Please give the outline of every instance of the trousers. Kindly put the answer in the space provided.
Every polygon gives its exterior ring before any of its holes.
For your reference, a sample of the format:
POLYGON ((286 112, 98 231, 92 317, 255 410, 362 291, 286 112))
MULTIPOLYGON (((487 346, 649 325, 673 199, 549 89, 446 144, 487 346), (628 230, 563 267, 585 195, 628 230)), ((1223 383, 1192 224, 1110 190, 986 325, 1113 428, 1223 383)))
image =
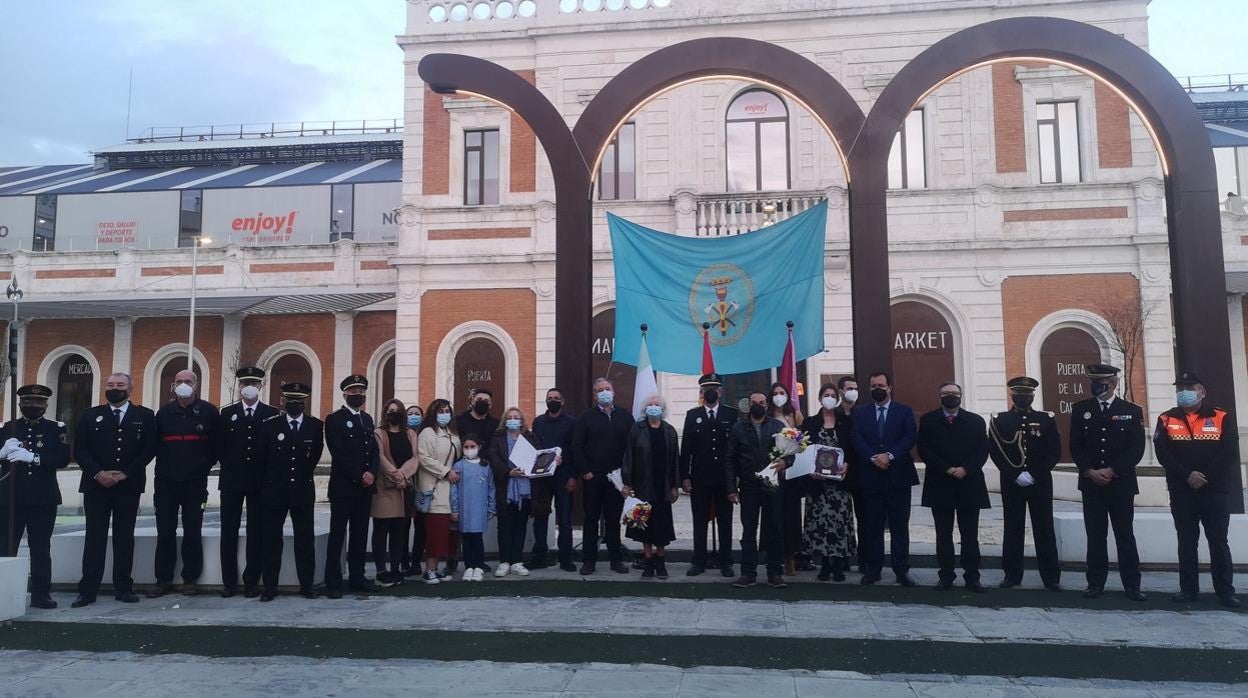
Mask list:
POLYGON ((1180 574, 1180 587, 1183 592, 1195 594, 1199 592, 1198 550, 1200 530, 1203 526, 1210 552, 1210 567, 1215 594, 1220 597, 1234 596, 1232 559, 1228 539, 1230 515, 1230 499, 1225 493, 1195 491, 1187 487, 1173 489, 1170 490, 1171 509, 1177 536, 1180 574))
POLYGON ((719 567, 732 566, 732 520, 734 505, 728 500, 726 488, 695 484, 689 496, 693 522, 693 565, 704 568, 708 566, 709 558, 707 540, 712 505, 715 510, 715 521, 718 539, 717 563, 719 567))
POLYGON ((365 578, 365 553, 368 541, 371 496, 330 499, 331 514, 324 582, 327 590, 341 590, 343 582, 341 561, 344 541, 347 545, 347 569, 350 583, 361 583, 365 578))
POLYGON ((742 488, 740 492, 740 516, 742 528, 741 551, 741 576, 746 577, 756 577, 758 561, 758 532, 761 524, 762 539, 766 555, 766 569, 768 577, 781 576, 783 569, 784 545, 783 539, 784 511, 784 496, 781 490, 766 490, 759 488, 742 488))
MULTIPOLYGON (((35 595, 49 594, 51 582, 51 538, 55 523, 57 506, 53 504, 38 506, 18 506, 13 509, 14 525, 13 548, 5 550, 5 556, 16 557, 23 535, 27 537, 30 559, 30 592, 35 595)), ((5 501, 0 507, 0 549, 8 548, 9 533, 8 526, 10 512, 5 501)))
POLYGON ((95 599, 102 581, 106 560, 111 520, 112 536, 112 583, 115 595, 130 594, 133 590, 132 575, 134 547, 134 532, 141 493, 129 492, 117 492, 110 489, 100 489, 83 493, 83 504, 86 521, 86 529, 83 552, 82 575, 77 592, 86 598, 95 599))
POLYGON ((622 562, 622 551, 620 533, 623 499, 618 490, 610 483, 605 475, 599 474, 591 480, 582 480, 584 503, 583 538, 582 553, 584 563, 591 564, 596 563, 598 556, 599 528, 601 522, 610 563, 622 562))
POLYGON ((978 527, 980 511, 977 507, 933 507, 931 511, 934 521, 939 577, 942 581, 950 582, 956 577, 953 534, 955 519, 959 530, 961 551, 960 560, 964 580, 968 583, 977 582, 980 578, 980 566, 981 558, 978 537, 978 527))
POLYGON ((1108 549, 1107 545, 1108 529, 1112 525, 1118 556, 1119 575, 1125 589, 1138 589, 1141 581, 1138 551, 1133 530, 1134 494, 1107 494, 1099 490, 1082 492, 1082 506, 1087 543, 1087 566, 1086 577, 1089 587, 1104 587, 1108 574, 1108 549))
POLYGON ((238 540, 243 512, 246 511, 245 564, 242 574, 243 583, 248 586, 257 585, 260 581, 263 565, 263 513, 259 492, 231 492, 221 491, 221 501, 221 568, 223 585, 227 588, 235 588, 239 579, 238 560, 238 540))
POLYGON ((909 530, 911 495, 911 487, 900 487, 879 491, 868 491, 863 494, 864 510, 865 546, 867 550, 864 561, 871 572, 878 573, 883 569, 884 555, 884 535, 886 525, 890 536, 891 565, 895 574, 900 577, 909 572, 909 530))
POLYGON ((1053 518, 1053 505, 1051 495, 1030 497, 1002 496, 1003 526, 1002 567, 1007 580, 1020 581, 1024 573, 1023 566, 1026 518, 1029 510, 1039 573, 1046 586, 1060 583, 1060 572, 1053 518))
POLYGON ((177 530, 180 513, 182 526, 181 556, 182 564, 181 577, 185 583, 195 583, 201 575, 203 567, 203 556, 201 535, 204 507, 207 500, 207 478, 184 481, 172 481, 157 478, 155 482, 154 501, 157 529, 157 543, 155 557, 155 575, 157 583, 172 583, 178 558, 178 543, 177 530))
POLYGON ((266 505, 263 509, 263 582, 266 593, 275 594, 278 586, 284 551, 284 525, 288 516, 292 524, 294 552, 297 577, 302 591, 310 591, 314 585, 315 565, 314 501, 301 504, 286 506, 276 506, 266 505))

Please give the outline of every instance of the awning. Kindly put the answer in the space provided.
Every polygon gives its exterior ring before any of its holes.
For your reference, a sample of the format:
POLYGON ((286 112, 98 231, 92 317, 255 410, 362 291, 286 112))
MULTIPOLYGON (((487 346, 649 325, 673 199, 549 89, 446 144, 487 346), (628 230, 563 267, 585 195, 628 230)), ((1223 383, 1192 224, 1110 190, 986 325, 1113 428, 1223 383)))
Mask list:
MULTIPOLYGON (((378 290, 359 290, 348 292, 329 293, 322 288, 286 289, 276 294, 249 293, 229 295, 221 292, 200 292, 196 299, 196 316, 327 313, 357 310, 390 300, 395 296, 394 291, 378 290)), ((80 295, 70 298, 50 300, 23 300, 18 307, 19 317, 26 319, 74 319, 130 317, 182 317, 190 314, 190 296, 183 294, 80 295)))

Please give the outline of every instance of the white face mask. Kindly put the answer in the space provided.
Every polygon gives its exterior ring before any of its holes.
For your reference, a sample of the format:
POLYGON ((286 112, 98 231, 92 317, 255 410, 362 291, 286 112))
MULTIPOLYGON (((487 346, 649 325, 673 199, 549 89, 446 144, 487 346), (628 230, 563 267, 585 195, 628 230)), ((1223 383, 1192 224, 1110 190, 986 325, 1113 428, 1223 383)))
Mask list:
POLYGON ((183 383, 175 386, 174 393, 179 399, 189 399, 194 393, 194 388, 188 384, 183 383))
POLYGON ((786 405, 788 401, 788 396, 783 394, 778 394, 773 396, 772 397, 772 403, 777 407, 782 407, 786 405))
POLYGON ((260 391, 259 388, 253 385, 247 385, 242 388, 240 392, 244 399, 250 401, 254 401, 258 399, 260 395, 260 391))
POLYGON ((836 397, 830 396, 821 397, 821 406, 827 410, 833 410, 839 405, 839 401, 836 397))
POLYGON ((855 389, 845 390, 843 395, 845 400, 851 403, 856 403, 859 396, 859 392, 855 389))
POLYGON ((478 459, 479 449, 473 448, 464 449, 464 457, 468 460, 472 461, 478 459))

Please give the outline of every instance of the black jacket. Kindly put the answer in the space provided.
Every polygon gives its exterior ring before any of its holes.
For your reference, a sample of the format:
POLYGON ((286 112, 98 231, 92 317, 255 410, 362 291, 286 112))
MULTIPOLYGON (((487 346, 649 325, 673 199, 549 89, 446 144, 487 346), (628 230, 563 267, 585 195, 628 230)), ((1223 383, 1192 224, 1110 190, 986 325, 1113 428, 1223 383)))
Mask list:
POLYGON ((74 443, 74 457, 82 472, 79 491, 84 493, 105 490, 94 478, 102 471, 116 470, 125 473, 126 479, 109 489, 116 492, 137 494, 145 491, 147 466, 156 456, 157 434, 155 414, 149 409, 130 402, 120 425, 116 423, 112 407, 106 404, 93 407, 83 413, 77 426, 74 443))
POLYGON ((215 406, 198 398, 183 408, 175 399, 163 405, 156 414, 157 434, 157 446, 155 476, 158 480, 183 482, 206 479, 219 458, 221 445, 220 416, 215 406))
POLYGON ((553 478, 542 478, 535 481, 539 490, 547 486, 555 486, 562 487, 568 478, 575 477, 576 471, 572 456, 572 440, 577 420, 566 412, 566 408, 555 417, 546 412, 533 419, 532 430, 544 448, 561 448, 561 461, 553 478))
MULTIPOLYGON (((770 452, 775 443, 773 436, 785 428, 785 424, 771 417, 763 418, 761 439, 756 431, 754 422, 748 417, 735 422, 730 431, 727 456, 724 461, 724 482, 728 493, 734 493, 741 489, 760 489, 763 483, 757 476, 771 461, 770 452)), ((788 457, 786 461, 791 463, 794 458, 788 457)))
POLYGON ((483 453, 486 446, 496 433, 500 424, 500 420, 488 415, 482 419, 477 420, 469 410, 456 416, 455 421, 457 433, 461 441, 470 436, 477 437, 483 453))
MULTIPOLYGON (((807 493, 813 495, 820 493, 828 487, 839 487, 851 490, 859 486, 857 481, 859 466, 852 444, 852 431, 850 417, 838 408, 836 415, 837 420, 834 430, 838 443, 843 452, 847 466, 844 479, 840 481, 817 480, 812 477, 805 478, 807 493)), ((801 426, 801 430, 808 435, 811 444, 821 444, 819 434, 823 429, 823 418, 821 413, 806 417, 801 426)))
POLYGON ((366 471, 376 476, 379 470, 379 451, 373 432, 375 427, 372 419, 367 413, 361 412, 356 415, 344 406, 327 416, 324 425, 324 439, 332 460, 328 494, 331 500, 335 499, 371 496, 373 488, 364 486, 362 479, 366 471))
POLYGON ((583 413, 578 420, 573 433, 573 459, 578 473, 593 473, 597 475, 604 475, 621 466, 628 433, 635 421, 627 410, 614 405, 609 416, 596 406, 583 413))
POLYGON ((1024 412, 1013 410, 1002 412, 992 417, 991 430, 995 430, 995 435, 989 434, 989 454, 999 473, 1002 496, 1049 498, 1053 495, 1052 471, 1061 458, 1061 439, 1055 419, 1047 413, 1030 409, 1024 412), (1017 479, 1024 471, 1028 472, 1034 481, 1031 486, 1023 487, 1017 484, 1017 479), (1022 429, 1020 442, 1011 443, 1022 429))
POLYGON ((679 480, 689 479, 697 487, 709 487, 718 488, 723 485, 724 460, 727 455, 727 444, 731 428, 739 419, 740 415, 737 409, 725 405, 720 402, 716 407, 716 416, 714 421, 709 420, 707 407, 702 406, 687 410, 682 433, 679 460, 679 480))
POLYGON ((219 490, 226 492, 260 492, 264 478, 264 446, 260 437, 260 427, 264 420, 279 414, 276 407, 257 401, 251 417, 246 417, 246 405, 238 401, 221 409, 221 433, 222 443, 220 455, 219 490))
POLYGON ((1117 397, 1110 403, 1107 414, 1102 415, 1098 399, 1093 398, 1076 403, 1072 408, 1070 432, 1070 452, 1080 474, 1078 487, 1081 492, 1101 490, 1107 494, 1120 495, 1134 495, 1139 493, 1136 467, 1144 455, 1145 433, 1142 408, 1117 397), (1115 477, 1102 488, 1087 477, 1088 470, 1111 467, 1115 477))
POLYGON ((1169 410, 1160 417, 1153 438, 1157 458, 1165 470, 1169 490, 1192 491, 1186 480, 1193 471, 1202 472, 1208 483, 1198 491, 1204 493, 1227 494, 1238 491, 1234 488, 1235 472, 1239 467, 1238 434, 1234 416, 1228 412, 1224 413, 1218 438, 1210 438, 1216 433, 1212 430, 1215 408, 1202 406, 1197 413, 1205 422, 1201 428, 1210 427, 1209 431, 1191 435, 1189 428, 1169 435, 1163 421, 1167 417, 1183 421, 1186 428, 1186 411, 1177 407, 1169 410))
POLYGON ((920 419, 916 443, 919 456, 925 466, 921 505, 927 507, 988 509, 990 505, 983 469, 988 457, 986 425, 982 417, 961 408, 950 424, 942 407, 924 414, 920 419), (961 481, 945 472, 952 467, 964 467, 968 472, 961 481))
POLYGON ((671 489, 678 487, 679 455, 676 430, 664 420, 660 426, 666 446, 666 457, 661 481, 656 480, 654 458, 649 425, 646 419, 634 423, 628 435, 628 441, 621 468, 622 482, 633 489, 636 497, 651 503, 665 501, 671 497, 671 489))
POLYGON ((258 426, 256 438, 262 451, 260 462, 262 480, 261 499, 264 506, 280 508, 312 505, 315 501, 314 473, 324 450, 324 424, 316 418, 304 414, 298 433, 292 433, 285 414, 278 413, 270 416, 258 426))
POLYGON ((16 506, 54 506, 62 503, 57 477, 57 470, 67 467, 70 459, 70 450, 66 428, 64 423, 41 418, 33 422, 23 418, 5 424, 0 433, 0 443, 14 437, 22 442, 23 447, 39 456, 39 463, 14 463, 6 461, 0 462, 0 473, 9 474, 0 484, 0 508, 8 506, 11 483, 16 480, 16 506))

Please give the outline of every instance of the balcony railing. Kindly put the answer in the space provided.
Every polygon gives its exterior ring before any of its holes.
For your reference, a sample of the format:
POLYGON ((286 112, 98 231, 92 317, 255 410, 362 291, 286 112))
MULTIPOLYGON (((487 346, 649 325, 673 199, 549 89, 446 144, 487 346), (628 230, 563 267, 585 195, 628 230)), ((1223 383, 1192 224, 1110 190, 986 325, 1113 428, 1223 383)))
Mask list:
POLYGON ((696 236, 707 237, 739 234, 758 229, 769 223, 780 222, 815 206, 824 198, 824 191, 781 191, 774 192, 723 193, 699 195, 695 197, 696 236))

